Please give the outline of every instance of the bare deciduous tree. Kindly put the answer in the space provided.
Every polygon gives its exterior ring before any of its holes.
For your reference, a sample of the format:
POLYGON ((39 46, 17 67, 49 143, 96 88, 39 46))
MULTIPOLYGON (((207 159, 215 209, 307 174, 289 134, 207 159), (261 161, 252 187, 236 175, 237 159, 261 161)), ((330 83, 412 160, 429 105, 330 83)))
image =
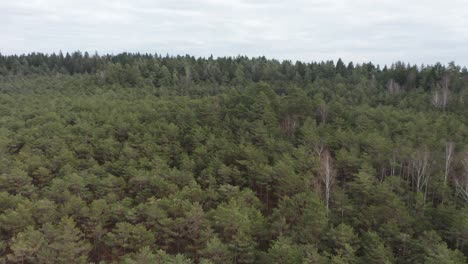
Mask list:
POLYGON ((442 108, 444 111, 446 108, 449 100, 450 92, 449 86, 450 84, 450 78, 448 75, 444 75, 441 80, 436 86, 435 90, 433 94, 432 101, 433 105, 438 108, 442 108))
POLYGON ((440 108, 441 106, 441 98, 440 91, 436 89, 433 94, 432 99, 432 103, 435 107, 440 108))
POLYGON ((299 121, 298 123, 297 117, 288 115, 282 120, 281 124, 281 128, 283 132, 289 136, 293 135, 298 127, 299 125, 299 121))
POLYGON ((402 172, 403 162, 401 158, 402 157, 402 153, 400 149, 396 148, 395 147, 392 151, 391 155, 388 160, 389 165, 390 169, 390 175, 393 176, 394 176, 399 173, 401 176, 402 174, 402 172), (397 171, 397 168, 399 168, 399 171, 397 171))
POLYGON ((444 180, 444 184, 446 184, 450 172, 452 160, 453 160, 453 156, 455 144, 452 142, 446 142, 445 145, 445 163, 444 180))
POLYGON ((413 154, 412 157, 411 163, 413 170, 411 174, 412 182, 414 187, 417 192, 421 192, 426 187, 430 177, 430 174, 428 173, 429 167, 429 156, 430 156, 429 152, 426 148, 425 150, 420 150, 413 154))
POLYGON ((456 189, 457 194, 461 196, 467 203, 468 201, 468 151, 465 151, 463 155, 462 160, 463 169, 460 174, 455 177, 454 178, 454 182, 456 189))
POLYGON ((386 86, 389 93, 394 94, 399 93, 401 88, 399 83, 397 82, 392 78, 387 82, 387 84, 386 86))
POLYGON ((336 175, 335 171, 333 167, 333 161, 329 151, 325 148, 321 147, 323 148, 319 148, 317 152, 320 156, 320 170, 319 175, 323 184, 324 191, 325 195, 325 203, 328 211, 330 198, 331 190, 331 189, 335 181, 335 175, 336 175))
POLYGON ((450 79, 448 75, 444 75, 441 81, 440 80, 440 85, 442 93, 442 106, 445 111, 445 109, 448 103, 449 95, 450 91, 449 89, 450 79))
POLYGON ((322 156, 322 154, 325 149, 325 144, 321 141, 315 144, 314 145, 314 150, 318 157, 321 158, 322 156))
POLYGON ((327 106, 324 104, 320 104, 317 109, 317 113, 320 119, 321 124, 322 123, 326 123, 328 117, 328 113, 327 106))

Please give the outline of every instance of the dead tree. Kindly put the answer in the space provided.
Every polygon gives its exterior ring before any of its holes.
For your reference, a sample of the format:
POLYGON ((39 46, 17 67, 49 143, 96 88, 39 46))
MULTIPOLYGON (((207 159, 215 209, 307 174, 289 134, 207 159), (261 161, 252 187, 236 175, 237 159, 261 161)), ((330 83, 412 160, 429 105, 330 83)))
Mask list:
POLYGON ((324 152, 326 148, 325 149, 325 144, 321 141, 315 144, 314 145, 314 150, 318 157, 320 158, 322 157, 322 153, 324 152))
POLYGON ((401 155, 400 150, 395 148, 392 152, 392 154, 388 161, 389 163, 390 170, 390 174, 391 176, 395 176, 397 172, 397 168, 399 167, 399 172, 400 176, 402 173, 402 169, 403 165, 402 161, 397 157, 401 157, 402 153, 401 155))
POLYGON ((317 152, 320 156, 320 168, 319 175, 323 185, 325 197, 325 202, 327 210, 328 212, 329 206, 331 192, 331 189, 335 181, 335 175, 336 175, 335 171, 333 167, 333 161, 329 151, 325 148, 319 148, 319 151, 317 152))
POLYGON ((397 82, 396 82, 393 78, 388 81, 386 86, 389 93, 394 94, 395 94, 399 93, 401 88, 399 83, 397 82))
POLYGON ((325 103, 322 103, 318 106, 317 110, 317 114, 319 118, 321 123, 326 123, 328 116, 328 111, 327 107, 325 103))
POLYGON ((456 190, 456 193, 459 195, 468 203, 468 151, 464 151, 466 152, 463 154, 462 161, 463 169, 460 174, 455 177, 454 178, 454 182, 456 190))
POLYGON ((444 180, 444 184, 447 184, 447 180, 450 172, 451 166, 451 164, 453 160, 453 156, 455 144, 452 142, 446 142, 445 145, 445 163, 444 180))
POLYGON ((438 108, 442 107, 441 106, 441 98, 440 91, 437 89, 436 89, 433 94, 432 98, 432 102, 433 106, 434 106, 438 108))
POLYGON ((426 191, 430 176, 429 169, 429 156, 430 156, 429 152, 426 148, 425 150, 420 150, 412 155, 411 164, 413 170, 411 174, 412 182, 416 192, 420 192, 424 191, 424 197, 426 197, 426 191))
POLYGON ((288 115, 282 120, 281 125, 281 130, 288 136, 292 136, 296 131, 299 125, 299 122, 295 116, 288 115))
POLYGON ((450 93, 449 84, 450 86, 450 78, 448 75, 444 75, 441 80, 436 86, 434 93, 433 92, 432 102, 435 107, 443 109, 445 111, 446 108, 448 104, 450 93))
POLYGON ((442 93, 442 106, 445 111, 445 109, 448 103, 450 90, 449 89, 450 79, 448 75, 444 75, 441 81, 440 80, 440 85, 442 93))

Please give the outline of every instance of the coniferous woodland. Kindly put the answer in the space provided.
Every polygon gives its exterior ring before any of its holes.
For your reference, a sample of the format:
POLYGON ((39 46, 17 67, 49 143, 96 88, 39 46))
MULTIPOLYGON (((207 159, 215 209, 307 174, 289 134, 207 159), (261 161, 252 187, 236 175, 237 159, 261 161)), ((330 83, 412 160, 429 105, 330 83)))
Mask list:
POLYGON ((0 262, 15 263, 369 263, 466 263, 468 252, 468 71, 451 63, 447 65, 415 66, 398 63, 383 68, 371 63, 357 64, 330 61, 307 63, 243 57, 205 58, 143 54, 93 55, 76 52, 71 54, 0 55, 0 262))

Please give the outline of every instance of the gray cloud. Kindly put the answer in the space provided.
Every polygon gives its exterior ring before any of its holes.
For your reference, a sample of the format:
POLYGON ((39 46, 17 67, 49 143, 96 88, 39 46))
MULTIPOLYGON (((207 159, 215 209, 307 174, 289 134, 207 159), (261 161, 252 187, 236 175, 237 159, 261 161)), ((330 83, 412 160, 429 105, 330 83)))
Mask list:
POLYGON ((5 54, 37 51, 42 52, 72 51, 77 50, 104 53, 116 53, 121 51, 179 54, 189 54, 197 56, 233 56, 240 55, 259 56, 264 55, 271 58, 310 61, 342 58, 346 61, 362 62, 371 61, 381 64, 388 64, 400 60, 416 64, 454 61, 463 65, 468 65, 468 20, 466 16, 468 1, 460 0, 437 1, 433 0, 393 1, 367 0, 292 0, 288 1, 270 0, 232 0, 228 1, 210 0, 171 0, 118 0, 114 1, 94 0, 73 1, 69 0, 0 0, 0 52, 5 54))

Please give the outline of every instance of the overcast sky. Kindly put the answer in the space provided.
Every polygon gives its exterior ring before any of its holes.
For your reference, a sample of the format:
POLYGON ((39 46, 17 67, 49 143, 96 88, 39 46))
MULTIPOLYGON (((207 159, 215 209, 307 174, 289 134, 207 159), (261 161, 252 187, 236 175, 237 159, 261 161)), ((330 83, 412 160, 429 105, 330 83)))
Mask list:
POLYGON ((234 56, 238 55, 259 56, 263 55, 271 58, 310 61, 336 59, 340 57, 345 61, 363 62, 370 61, 383 65, 399 60, 416 64, 432 64, 439 61, 443 63, 453 61, 461 65, 468 65, 468 0, 257 0, 105 0, 0 0, 0 53, 7 54, 15 53, 72 51, 76 50, 101 53, 142 52, 177 55, 184 54, 199 56, 234 56))

